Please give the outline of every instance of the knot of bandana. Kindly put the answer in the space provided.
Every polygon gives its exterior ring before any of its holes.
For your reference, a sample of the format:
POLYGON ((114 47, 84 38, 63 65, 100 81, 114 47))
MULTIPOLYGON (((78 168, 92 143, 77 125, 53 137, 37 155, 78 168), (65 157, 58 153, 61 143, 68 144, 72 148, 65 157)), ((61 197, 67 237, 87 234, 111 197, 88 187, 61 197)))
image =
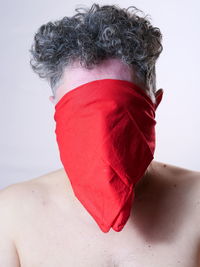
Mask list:
POLYGON ((86 83, 79 86, 66 93, 58 102, 55 106, 55 110, 54 119, 56 123, 55 133, 60 155, 60 159, 69 178, 75 195, 96 222, 101 230, 105 233, 109 231, 111 227, 116 231, 121 231, 125 225, 129 217, 134 197, 134 189, 135 185, 143 176, 147 168, 154 157, 155 145, 155 111, 162 98, 163 91, 156 96, 156 103, 155 105, 142 89, 135 84, 129 81, 113 79, 103 79, 86 83))

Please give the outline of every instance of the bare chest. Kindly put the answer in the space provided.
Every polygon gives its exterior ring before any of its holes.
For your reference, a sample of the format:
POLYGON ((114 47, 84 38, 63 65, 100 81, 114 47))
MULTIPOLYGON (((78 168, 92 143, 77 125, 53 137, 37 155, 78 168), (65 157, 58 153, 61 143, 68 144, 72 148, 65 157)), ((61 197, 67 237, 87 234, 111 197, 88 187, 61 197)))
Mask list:
POLYGON ((150 206, 141 213, 139 202, 132 211, 131 215, 124 229, 120 232, 116 232, 111 229, 109 233, 102 233, 92 218, 90 223, 82 220, 80 216, 71 212, 64 213, 60 210, 53 207, 45 207, 37 213, 32 213, 26 214, 18 232, 17 241, 17 247, 20 258, 21 267, 56 267, 54 266, 64 267, 68 266, 73 267, 139 267, 145 266, 154 267, 160 266, 167 267, 171 266, 192 267, 197 267, 198 253, 198 237, 194 228, 194 222, 187 212, 187 207, 185 207, 185 214, 180 205, 178 212, 176 205, 172 208, 165 206, 165 214, 157 208, 154 212, 150 206))

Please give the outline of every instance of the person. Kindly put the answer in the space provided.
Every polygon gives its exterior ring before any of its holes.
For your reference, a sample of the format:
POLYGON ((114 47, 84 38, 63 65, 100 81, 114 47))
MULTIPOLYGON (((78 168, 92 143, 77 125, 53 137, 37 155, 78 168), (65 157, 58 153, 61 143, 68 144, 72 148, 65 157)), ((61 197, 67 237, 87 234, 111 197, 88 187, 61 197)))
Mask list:
MULTIPOLYGON (((166 163, 152 160, 144 174, 135 187, 135 196, 130 216, 122 231, 117 232, 112 229, 106 233, 102 232, 92 217, 83 206, 74 193, 70 178, 64 168, 59 169, 36 178, 10 185, 0 191, 0 266, 15 267, 46 266, 50 267, 117 266, 121 267, 138 266, 200 266, 200 241, 199 237, 200 209, 200 172, 191 170, 166 163)), ((53 94, 49 99, 55 106, 65 94, 83 84, 97 80, 109 79, 124 80, 137 84, 155 104, 156 97, 163 89, 156 90, 156 83, 155 62, 162 50, 160 29, 152 26, 146 17, 140 17, 135 13, 139 11, 135 6, 132 13, 127 9, 122 9, 115 5, 103 5, 93 4, 91 8, 70 18, 66 17, 54 23, 50 22, 41 26, 35 36, 34 44, 30 50, 33 56, 31 63, 32 68, 40 77, 45 78, 50 82, 53 94)))

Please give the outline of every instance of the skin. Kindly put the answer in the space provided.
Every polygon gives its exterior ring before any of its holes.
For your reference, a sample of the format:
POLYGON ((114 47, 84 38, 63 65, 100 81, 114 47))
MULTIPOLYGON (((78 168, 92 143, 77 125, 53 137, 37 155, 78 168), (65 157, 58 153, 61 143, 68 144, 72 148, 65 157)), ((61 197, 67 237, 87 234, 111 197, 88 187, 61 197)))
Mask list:
POLYGON ((83 207, 75 196, 67 176, 63 168, 30 180, 11 185, 0 191, 0 266, 11 267, 62 267, 69 266, 86 267, 101 266, 112 267, 130 267, 134 266, 165 267, 200 267, 200 233, 199 228, 200 218, 199 214, 200 178, 200 173, 153 160, 148 169, 147 173, 137 185, 135 191, 136 195, 129 220, 121 232, 116 232, 112 229, 106 234, 102 233, 92 218, 83 207))
MULTIPOLYGON (((200 194, 200 172, 190 170, 153 160, 142 178, 135 187, 135 199, 130 218, 121 233, 111 229, 107 234, 102 233, 94 221, 75 196, 70 183, 69 178, 63 168, 29 180, 8 186, 0 191, 0 266, 11 267, 63 267, 67 266, 86 267, 97 266, 122 267, 143 266, 156 267, 160 266, 167 267, 200 267, 200 232, 199 228, 200 218, 199 202, 200 194)), ((133 72, 125 66, 119 62, 108 61, 92 71, 87 71, 75 65, 67 69, 55 96, 48 97, 55 105, 64 94, 79 85, 96 79, 113 78, 135 81, 133 72)), ((146 91, 148 95, 148 88, 143 87, 146 91)))
MULTIPOLYGON (((78 61, 74 61, 73 65, 67 67, 64 72, 62 80, 56 91, 55 96, 49 96, 49 100, 55 105, 61 98, 64 94, 68 92, 72 89, 80 85, 94 80, 101 79, 107 79, 105 78, 114 79, 126 80, 132 82, 133 82, 140 86, 151 99, 155 102, 155 96, 152 92, 152 88, 147 88, 143 83, 139 82, 134 74, 134 71, 129 66, 125 64, 119 59, 107 59, 103 61, 92 70, 88 70, 82 67, 78 61)), ((160 90, 164 89, 159 89, 156 93, 157 94, 160 90)))

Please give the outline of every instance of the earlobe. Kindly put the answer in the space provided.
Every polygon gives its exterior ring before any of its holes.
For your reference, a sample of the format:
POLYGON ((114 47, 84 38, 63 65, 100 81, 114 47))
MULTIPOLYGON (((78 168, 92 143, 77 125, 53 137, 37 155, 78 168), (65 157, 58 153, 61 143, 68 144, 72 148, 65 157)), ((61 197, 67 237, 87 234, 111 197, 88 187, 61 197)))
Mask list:
POLYGON ((54 104, 55 101, 54 96, 49 96, 49 100, 54 104))
POLYGON ((156 93, 156 110, 159 105, 162 99, 164 91, 162 90, 164 89, 159 89, 156 93))

